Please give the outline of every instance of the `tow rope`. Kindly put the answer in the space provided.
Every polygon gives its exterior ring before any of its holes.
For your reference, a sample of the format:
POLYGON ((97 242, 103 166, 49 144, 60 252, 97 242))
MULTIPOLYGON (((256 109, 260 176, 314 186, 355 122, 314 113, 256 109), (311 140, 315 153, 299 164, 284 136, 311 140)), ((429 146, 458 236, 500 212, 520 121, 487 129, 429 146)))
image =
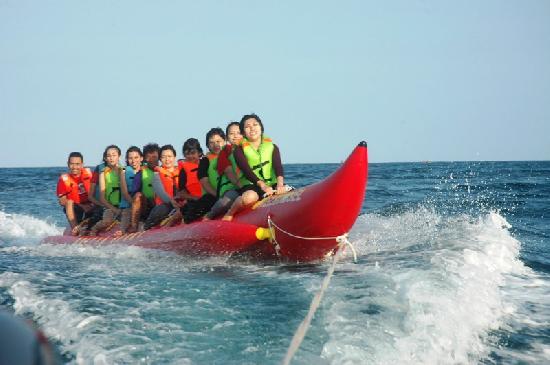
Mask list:
POLYGON ((354 262, 358 261, 357 260, 357 255, 356 251, 354 247, 348 239, 348 233, 344 233, 343 235, 332 237, 306 237, 293 234, 285 230, 276 224, 272 219, 270 215, 268 215, 267 220, 269 230, 271 234, 271 238, 274 244, 276 252, 279 256, 280 245, 277 243, 274 227, 278 230, 294 238, 305 240, 336 240, 338 243, 338 252, 342 246, 350 248, 353 254, 354 262))
POLYGON ((336 263, 344 252, 346 247, 350 247, 354 257, 354 262, 357 262, 357 252, 348 238, 348 233, 334 237, 307 237, 295 235, 279 227, 268 214, 267 220, 272 239, 277 253, 279 255, 280 246, 276 240, 275 232, 274 228, 294 238, 306 240, 335 240, 338 244, 335 252, 332 257, 332 262, 318 292, 314 295, 307 314, 298 327, 292 339, 282 363, 284 365, 288 365, 299 348, 309 328, 314 315, 320 304, 325 292, 329 285, 332 276, 335 270, 336 263))

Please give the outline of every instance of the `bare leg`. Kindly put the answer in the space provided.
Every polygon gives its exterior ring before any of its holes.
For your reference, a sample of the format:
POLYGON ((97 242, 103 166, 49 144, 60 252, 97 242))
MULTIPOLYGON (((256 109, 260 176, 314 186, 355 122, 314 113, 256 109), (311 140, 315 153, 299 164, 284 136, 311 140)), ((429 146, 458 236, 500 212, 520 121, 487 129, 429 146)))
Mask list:
POLYGON ((129 225, 130 227, 131 213, 131 208, 126 208, 122 210, 120 218, 120 231, 116 232, 115 235, 120 235, 128 233, 129 225))
POLYGON ((129 233, 137 232, 138 228, 139 220, 145 201, 144 203, 145 198, 141 192, 137 192, 134 196, 132 203, 131 212, 130 225, 127 231, 129 233))
POLYGON ((115 214, 112 210, 108 209, 106 209, 103 214, 103 219, 95 224, 90 231, 89 235, 92 236, 97 236, 98 233, 106 229, 114 222, 115 218, 115 214))
POLYGON ((251 190, 247 190, 241 197, 237 198, 229 210, 224 216, 221 220, 227 221, 231 221, 234 215, 247 207, 252 205, 260 199, 257 193, 251 190))

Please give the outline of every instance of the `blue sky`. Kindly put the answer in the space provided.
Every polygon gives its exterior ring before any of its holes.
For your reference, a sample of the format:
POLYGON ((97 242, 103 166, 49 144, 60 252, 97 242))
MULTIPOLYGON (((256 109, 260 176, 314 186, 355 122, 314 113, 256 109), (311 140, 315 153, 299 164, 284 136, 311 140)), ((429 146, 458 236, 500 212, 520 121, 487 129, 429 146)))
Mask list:
POLYGON ((81 151, 89 165, 99 162, 104 146, 114 143, 125 149, 133 144, 140 146, 150 141, 173 144, 179 152, 184 139, 195 136, 202 142, 207 130, 254 111, 262 117, 268 134, 280 146, 284 162, 337 162, 343 160, 359 141, 368 140, 371 162, 466 160, 550 160, 550 2, 545 0, 517 1, 112 1, 46 1, 0 0, 0 166, 62 166, 71 150, 81 151))

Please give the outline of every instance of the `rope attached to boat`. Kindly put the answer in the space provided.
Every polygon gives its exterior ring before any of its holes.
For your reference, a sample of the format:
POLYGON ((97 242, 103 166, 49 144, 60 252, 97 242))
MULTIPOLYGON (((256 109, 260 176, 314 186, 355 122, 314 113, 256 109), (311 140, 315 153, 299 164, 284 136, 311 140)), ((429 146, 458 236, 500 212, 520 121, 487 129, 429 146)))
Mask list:
POLYGON ((268 215, 267 220, 268 225, 275 248, 277 255, 279 255, 280 247, 276 239, 275 231, 273 228, 274 226, 278 230, 294 238, 305 240, 336 240, 338 244, 338 250, 342 246, 350 248, 353 254, 354 262, 358 261, 357 260, 357 253, 354 247, 348 239, 348 233, 339 236, 331 237, 306 237, 293 234, 285 230, 276 224, 272 219, 270 215, 268 215))
POLYGON ((309 328, 314 315, 320 304, 325 292, 329 285, 332 276, 334 272, 337 261, 344 252, 346 247, 350 247, 354 257, 354 261, 357 262, 357 254, 355 249, 348 238, 348 233, 334 237, 307 237, 295 235, 281 228, 268 216, 267 218, 268 224, 277 254, 279 254, 280 247, 276 240, 274 229, 275 228, 292 237, 305 240, 335 240, 338 244, 333 255, 331 265, 321 285, 320 289, 313 298, 306 316, 297 329, 288 348, 282 363, 284 365, 289 365, 294 355, 300 346, 309 328))

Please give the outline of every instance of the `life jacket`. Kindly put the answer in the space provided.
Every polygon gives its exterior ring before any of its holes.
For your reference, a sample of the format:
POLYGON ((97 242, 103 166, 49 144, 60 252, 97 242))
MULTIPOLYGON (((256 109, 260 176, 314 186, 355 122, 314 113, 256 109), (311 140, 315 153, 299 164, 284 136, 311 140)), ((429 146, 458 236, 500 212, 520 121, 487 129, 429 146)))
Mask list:
MULTIPOLYGON (((172 173, 162 167, 155 167, 155 171, 159 173, 159 176, 163 185, 164 189, 170 198, 173 198, 176 194, 178 189, 179 183, 179 170, 175 167, 172 173)), ((159 197, 155 197, 155 201, 157 205, 163 204, 163 201, 159 197)))
MULTIPOLYGON (((136 173, 132 166, 127 166, 124 168, 125 172, 125 178, 127 189, 129 194, 132 195, 133 191, 131 191, 135 177, 136 173)), ((126 200, 122 194, 121 199, 120 206, 118 206, 122 209, 128 208, 131 206, 130 202, 126 201, 126 200)))
POLYGON ((194 196, 199 197, 202 195, 202 190, 200 182, 198 178, 198 163, 193 163, 182 160, 178 160, 178 170, 184 169, 186 176, 186 188, 189 193, 194 196))
MULTIPOLYGON (((97 174, 97 177, 99 177, 100 173, 104 171, 106 167, 105 163, 104 162, 98 165, 97 165, 94 171, 94 174, 97 174)), ((94 197, 98 202, 100 199, 100 193, 99 182, 97 182, 96 185, 94 193, 94 197)))
POLYGON ((238 180, 239 178, 239 181, 242 175, 242 172, 238 166, 237 164, 233 153, 236 147, 237 146, 233 146, 231 154, 228 157, 229 160, 233 168, 233 170, 238 180))
MULTIPOLYGON (((272 161, 274 148, 274 144, 270 138, 263 136, 262 141, 257 150, 253 148, 249 141, 245 138, 241 141, 241 146, 248 163, 255 175, 267 184, 272 185, 276 183, 276 177, 272 161)), ((240 179, 242 186, 252 184, 243 174, 240 179)))
POLYGON ((103 172, 104 173, 105 185, 105 199, 111 204, 116 207, 120 205, 122 198, 120 183, 119 169, 118 167, 114 170, 107 166, 103 172))
MULTIPOLYGON (((216 194, 218 198, 223 196, 228 190, 236 189, 236 187, 224 174, 220 175, 217 171, 217 167, 218 159, 219 155, 211 153, 210 152, 207 156, 209 160, 208 175, 209 182, 216 191, 216 194)), ((207 193, 206 191, 203 191, 203 195, 207 193)))
POLYGON ((67 200, 68 199, 78 204, 88 202, 88 192, 89 192, 92 174, 91 170, 88 168, 82 168, 80 171, 80 176, 76 177, 70 174, 66 173, 61 175, 61 179, 65 186, 67 200))
POLYGON ((141 173, 142 178, 141 191, 144 196, 148 199, 153 199, 154 197, 153 180, 154 175, 154 171, 150 168, 147 166, 142 166, 141 173))

